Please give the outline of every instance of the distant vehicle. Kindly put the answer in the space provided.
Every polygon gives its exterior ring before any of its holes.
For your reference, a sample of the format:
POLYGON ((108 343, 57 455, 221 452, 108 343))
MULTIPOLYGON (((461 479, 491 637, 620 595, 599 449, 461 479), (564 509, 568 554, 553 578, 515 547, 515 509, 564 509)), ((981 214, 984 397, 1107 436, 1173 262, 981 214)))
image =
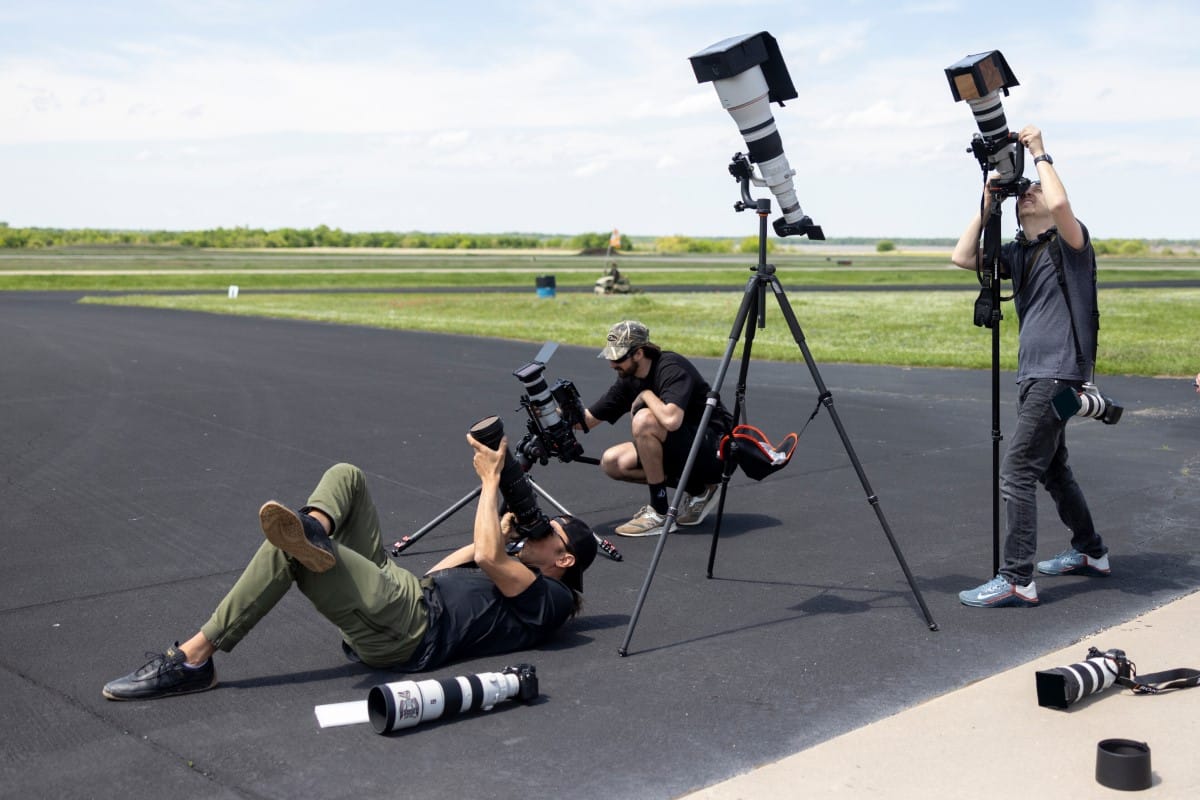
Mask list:
POLYGON ((621 294, 626 294, 634 292, 629 280, 620 273, 615 264, 610 264, 601 278, 597 279, 594 286, 594 294, 598 295, 621 294))

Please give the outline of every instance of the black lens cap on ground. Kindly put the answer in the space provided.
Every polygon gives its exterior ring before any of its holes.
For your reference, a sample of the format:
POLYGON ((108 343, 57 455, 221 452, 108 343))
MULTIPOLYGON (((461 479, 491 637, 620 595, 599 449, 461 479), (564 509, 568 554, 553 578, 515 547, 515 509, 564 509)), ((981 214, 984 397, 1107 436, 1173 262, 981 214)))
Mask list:
POLYGON ((1123 739, 1107 739, 1098 742, 1095 774, 1096 780, 1104 786, 1119 790, 1141 790, 1151 787, 1151 766, 1150 749, 1147 743, 1123 739))

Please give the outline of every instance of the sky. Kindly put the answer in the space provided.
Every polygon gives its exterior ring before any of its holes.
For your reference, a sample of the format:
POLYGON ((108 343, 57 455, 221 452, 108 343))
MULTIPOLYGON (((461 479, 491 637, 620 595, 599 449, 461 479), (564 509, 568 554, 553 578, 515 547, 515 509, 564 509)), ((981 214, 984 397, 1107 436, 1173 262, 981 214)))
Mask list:
MULTIPOLYGON (((154 229, 336 227, 349 231, 528 232, 566 234, 616 229, 633 236, 752 236, 758 231, 754 214, 733 211, 740 192, 727 167, 747 146, 710 83, 697 84, 688 57, 726 38, 767 31, 776 39, 798 98, 772 107, 803 210, 832 237, 956 237, 977 209, 983 174, 967 147, 978 128, 967 103, 955 102, 943 70, 968 55, 1000 50, 1019 82, 1002 101, 1011 129, 1038 126, 1078 215, 1099 238, 1200 239, 1194 193, 1200 179, 1200 4, 1179 0, 981 3, 976 0, 491 0, 336 0, 0 1, 0 221, 19 227, 154 229)), ((1006 234, 1016 228, 1010 200, 1004 214, 1006 234)))

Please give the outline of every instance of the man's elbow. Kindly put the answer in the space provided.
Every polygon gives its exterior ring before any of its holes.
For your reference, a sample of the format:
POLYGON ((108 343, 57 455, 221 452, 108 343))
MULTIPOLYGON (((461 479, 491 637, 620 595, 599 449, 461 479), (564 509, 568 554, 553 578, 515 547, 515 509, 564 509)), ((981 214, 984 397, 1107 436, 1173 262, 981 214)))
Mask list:
POLYGON ((498 550, 494 547, 490 547, 476 543, 472 554, 474 563, 480 568, 486 571, 490 568, 503 562, 503 560, 508 558, 507 553, 502 548, 498 550))
POLYGON ((955 266, 962 269, 975 269, 976 265, 976 253, 966 254, 955 252, 952 253, 950 261, 955 266))
POLYGON ((1046 199, 1047 208, 1056 222, 1063 217, 1073 218, 1070 202, 1067 195, 1064 193, 1060 195, 1046 199))

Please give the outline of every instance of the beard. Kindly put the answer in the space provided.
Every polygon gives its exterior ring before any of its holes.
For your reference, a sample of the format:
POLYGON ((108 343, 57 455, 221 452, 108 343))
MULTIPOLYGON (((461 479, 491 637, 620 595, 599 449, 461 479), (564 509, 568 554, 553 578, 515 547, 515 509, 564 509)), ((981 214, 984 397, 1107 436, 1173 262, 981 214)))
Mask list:
POLYGON ((632 378, 636 377, 637 366, 633 358, 617 366, 616 370, 621 378, 632 378))

